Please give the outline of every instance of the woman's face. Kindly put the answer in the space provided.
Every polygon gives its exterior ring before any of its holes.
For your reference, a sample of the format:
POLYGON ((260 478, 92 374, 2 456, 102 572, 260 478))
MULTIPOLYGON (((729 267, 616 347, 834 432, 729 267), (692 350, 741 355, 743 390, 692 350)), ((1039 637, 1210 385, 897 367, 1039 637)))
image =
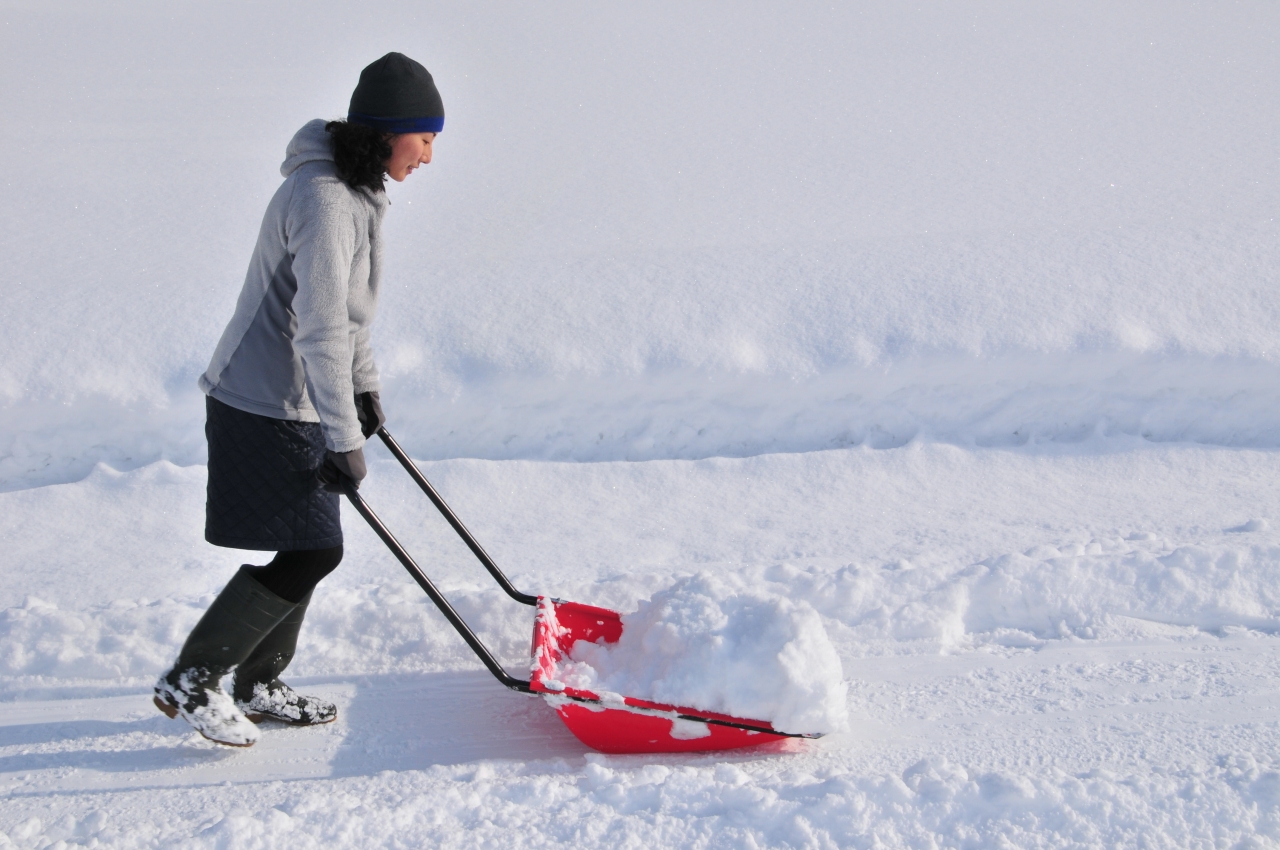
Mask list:
POLYGON ((387 174, 397 182, 401 182, 420 165, 430 163, 432 156, 432 146, 436 133, 411 133, 396 135, 391 139, 392 153, 386 164, 387 174))

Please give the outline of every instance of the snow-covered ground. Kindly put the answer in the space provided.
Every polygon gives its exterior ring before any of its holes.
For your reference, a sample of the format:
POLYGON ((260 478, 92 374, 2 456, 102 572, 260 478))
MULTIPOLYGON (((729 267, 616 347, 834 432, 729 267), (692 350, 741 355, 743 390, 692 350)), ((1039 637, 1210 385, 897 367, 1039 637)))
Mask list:
MULTIPOLYGON (((0 848, 449 846, 722 847, 1280 847, 1280 91, 1280 8, 1273 2, 890 3, 411 4, 398 0, 178 4, 0 3, 0 285, 0 848), (237 564, 263 558, 203 544, 203 408, 194 384, 231 309, 286 140, 307 119, 340 115, 361 66, 393 48, 422 60, 437 77, 449 116, 433 164, 389 191, 388 282, 375 335, 391 428, 520 588, 625 611, 686 575, 707 571, 813 606, 843 664, 851 731, 816 740, 706 756, 607 757, 585 751, 541 700, 509 692, 494 682, 357 516, 346 512, 347 559, 317 592, 290 680, 339 702, 339 721, 322 729, 270 728, 250 751, 218 749, 150 707, 148 687, 237 564)), ((526 666, 533 612, 501 595, 398 466, 377 446, 364 493, 511 670, 526 666)))
MULTIPOLYGON (((0 824, 16 847, 56 840, 114 846, 259 846, 552 844, 570 840, 590 846, 917 846, 1222 845, 1280 840, 1280 719, 1275 709, 1280 671, 1280 533, 1267 518, 1280 516, 1277 452, 1098 440, 1076 446, 1010 450, 927 444, 729 459, 589 464, 463 460, 428 463, 424 467, 522 588, 627 609, 683 572, 723 570, 817 607, 839 651, 848 683, 852 731, 813 742, 702 757, 606 757, 588 753, 540 700, 507 692, 484 671, 368 529, 348 521, 350 555, 317 596, 294 670, 296 681, 339 701, 339 723, 317 730, 274 728, 248 753, 217 748, 149 706, 148 684, 239 559, 200 543, 203 471, 160 463, 124 474, 102 468, 81 482, 0 494, 1 537, 7 542, 0 705, 0 824)), ((500 594, 392 460, 378 462, 364 491, 513 670, 526 658, 533 613, 500 594)))

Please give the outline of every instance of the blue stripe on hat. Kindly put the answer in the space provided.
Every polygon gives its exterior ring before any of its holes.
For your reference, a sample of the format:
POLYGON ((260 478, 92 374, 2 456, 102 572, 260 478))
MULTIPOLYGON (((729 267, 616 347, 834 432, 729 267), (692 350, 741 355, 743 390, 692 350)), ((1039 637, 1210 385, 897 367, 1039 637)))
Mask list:
POLYGON ((418 133, 437 133, 442 132, 444 121, 444 116, 431 116, 412 118, 382 118, 354 112, 350 112, 347 117, 348 122, 370 127, 391 134, 418 133))

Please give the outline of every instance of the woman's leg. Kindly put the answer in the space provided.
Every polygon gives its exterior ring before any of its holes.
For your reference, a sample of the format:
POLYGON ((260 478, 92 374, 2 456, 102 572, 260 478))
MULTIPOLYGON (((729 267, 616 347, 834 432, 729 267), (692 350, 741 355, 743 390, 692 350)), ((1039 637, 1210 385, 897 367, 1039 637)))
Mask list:
POLYGON ((235 746, 249 746, 257 740, 257 731, 242 711, 220 687, 221 678, 249 658, 259 644, 297 607, 296 603, 282 598, 265 588, 253 578, 250 566, 239 570, 206 611, 185 642, 174 665, 156 684, 154 702, 160 710, 172 718, 180 715, 205 737, 217 742, 235 746))
POLYGON ((342 546, 327 549, 281 552, 268 565, 251 569, 255 579, 273 593, 296 604, 292 611, 266 636, 236 670, 233 696, 237 704, 254 723, 268 717, 297 725, 311 725, 330 722, 336 718, 336 706, 319 698, 299 695, 278 678, 294 656, 298 637, 313 588, 341 562, 342 546))

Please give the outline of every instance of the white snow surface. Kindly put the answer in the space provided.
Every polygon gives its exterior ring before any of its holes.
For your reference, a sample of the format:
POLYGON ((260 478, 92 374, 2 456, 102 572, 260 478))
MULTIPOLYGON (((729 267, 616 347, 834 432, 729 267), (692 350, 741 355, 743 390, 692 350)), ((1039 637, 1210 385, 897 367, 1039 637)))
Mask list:
POLYGON ((568 659, 558 665, 556 679, 565 686, 605 694, 626 696, 772 723, 775 729, 795 733, 825 733, 847 730, 846 688, 839 658, 816 611, 809 604, 748 589, 740 579, 730 580, 705 572, 681 580, 640 603, 636 611, 623 617, 623 635, 615 643, 575 641, 568 659))
MULTIPOLYGON (((0 847, 1280 847, 1280 233, 1280 6, 1269 0, 913 3, 437 3, 40 3, 0 1, 0 281, 0 847), (194 386, 232 309, 287 140, 307 119, 341 116, 360 68, 389 49, 420 58, 437 78, 449 116, 432 164, 389 190, 386 278, 375 336, 390 427, 520 589, 634 613, 654 594, 697 576, 816 612, 843 672, 848 729, 817 740, 697 756, 603 756, 585 751, 545 703, 498 686, 358 516, 345 512, 346 559, 318 589, 287 681, 338 704, 338 721, 316 730, 267 726, 250 750, 218 748, 150 706, 150 685, 236 566, 267 557, 204 544, 202 399, 194 386)), ((510 671, 527 670, 533 612, 500 592, 396 464, 375 445, 363 493, 510 671)))
MULTIPOLYGON (((338 703, 338 722, 315 730, 270 726, 249 752, 216 748, 149 705, 149 685, 240 560, 262 563, 262 554, 220 551, 201 543, 204 469, 157 463, 125 474, 102 467, 82 482, 0 493, 0 531, 8 567, 0 577, 0 831, 16 847, 85 846, 471 846, 825 846, 1272 846, 1280 840, 1280 727, 1274 705, 1280 662, 1279 452, 1097 438, 1067 447, 969 448, 919 441, 891 450, 860 448, 748 458, 597 463, 457 460, 423 463, 424 470, 522 589, 627 611, 683 577, 706 572, 816 609, 845 673, 850 730, 811 742, 700 756, 595 756, 579 745, 544 702, 509 692, 496 683, 368 529, 347 512, 347 559, 317 591, 289 682, 338 703)), ((512 672, 526 670, 533 615, 496 588, 394 461, 381 456, 362 491, 512 672)))

